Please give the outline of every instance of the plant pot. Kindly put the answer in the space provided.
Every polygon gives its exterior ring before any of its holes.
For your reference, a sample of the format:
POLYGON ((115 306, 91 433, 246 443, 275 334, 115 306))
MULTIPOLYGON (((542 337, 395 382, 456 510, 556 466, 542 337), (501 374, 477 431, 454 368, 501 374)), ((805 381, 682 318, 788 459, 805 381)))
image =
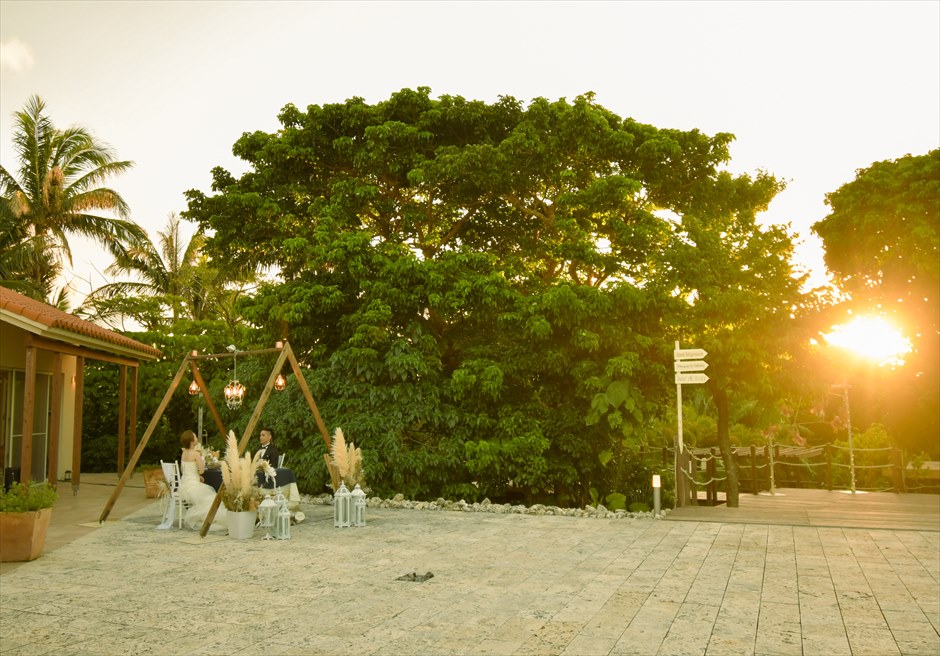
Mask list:
POLYGON ((160 498, 165 478, 161 468, 143 470, 143 476, 146 498, 160 498))
POLYGON ((248 539, 252 538, 257 517, 257 511, 243 511, 239 512, 231 511, 227 511, 228 533, 232 539, 248 539))
POLYGON ((0 512, 0 561, 5 562, 30 561, 39 557, 43 549, 52 512, 52 508, 45 508, 37 511, 25 512, 0 512))

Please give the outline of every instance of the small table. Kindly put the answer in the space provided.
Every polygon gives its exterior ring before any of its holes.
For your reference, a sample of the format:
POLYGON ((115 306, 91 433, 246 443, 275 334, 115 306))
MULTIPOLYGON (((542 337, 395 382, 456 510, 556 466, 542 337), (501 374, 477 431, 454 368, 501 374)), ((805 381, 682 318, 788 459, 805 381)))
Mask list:
MULTIPOLYGON (((259 487, 267 489, 274 489, 276 483, 276 487, 284 487, 296 482, 296 478, 292 470, 287 468, 275 468, 276 475, 276 479, 266 479, 262 471, 257 473, 257 480, 259 487)), ((220 467, 211 469, 207 468, 203 474, 204 482, 218 491, 223 481, 220 467)))

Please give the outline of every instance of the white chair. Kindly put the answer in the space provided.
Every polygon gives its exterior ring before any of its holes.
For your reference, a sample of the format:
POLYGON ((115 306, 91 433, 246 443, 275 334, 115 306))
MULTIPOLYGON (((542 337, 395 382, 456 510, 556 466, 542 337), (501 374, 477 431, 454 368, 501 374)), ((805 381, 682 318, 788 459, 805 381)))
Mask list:
POLYGON ((166 509, 164 513, 163 520, 157 529, 170 529, 176 520, 180 529, 182 528, 184 509, 190 505, 184 502, 179 492, 180 480, 180 475, 179 466, 176 461, 168 462, 161 461, 161 465, 164 475, 169 493, 169 497, 166 509))
POLYGON ((278 460, 276 467, 279 468, 283 468, 284 466, 285 458, 285 454, 280 454, 278 460))

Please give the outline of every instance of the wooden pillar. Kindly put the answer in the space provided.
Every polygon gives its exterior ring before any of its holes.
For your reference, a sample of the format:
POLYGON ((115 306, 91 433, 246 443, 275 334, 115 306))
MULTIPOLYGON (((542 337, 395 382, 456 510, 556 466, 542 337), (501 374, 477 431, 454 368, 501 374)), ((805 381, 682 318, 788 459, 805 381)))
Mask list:
POLYGON ((59 351, 53 353, 53 364, 51 398, 51 403, 48 439, 49 443, 47 476, 50 484, 56 489, 58 480, 58 462, 60 441, 61 419, 63 388, 62 355, 59 351))
POLYGON ((832 443, 827 443, 825 447, 826 463, 826 485, 828 490, 831 491, 833 486, 832 481, 833 481, 832 448, 832 443))
POLYGON ((717 454, 715 448, 710 449, 711 456, 707 463, 706 474, 710 482, 708 485, 707 492, 708 505, 712 506, 717 505, 717 481, 713 480, 716 474, 716 465, 715 465, 717 454))
POLYGON ((131 396, 129 416, 129 426, 130 452, 133 453, 136 451, 137 414, 138 390, 138 373, 139 367, 134 366, 131 370, 131 396))
POLYGON ((120 475, 124 469, 126 438, 126 426, 127 422, 126 411, 126 401, 127 367, 124 365, 120 365, 119 384, 118 428, 117 463, 117 474, 120 475))
POLYGON ((25 485, 29 485, 31 481, 32 443, 32 436, 34 428, 35 392, 37 357, 37 349, 33 346, 26 345, 25 376, 23 395, 23 413, 20 464, 20 481, 25 485))
POLYGON ((895 480, 895 491, 899 493, 906 493, 905 468, 903 453, 901 449, 896 448, 893 450, 895 469, 896 473, 895 480))
POLYGON ((72 486, 73 494, 77 494, 80 484, 81 462, 82 434, 83 398, 84 382, 84 356, 76 356, 75 391, 72 466, 72 486))

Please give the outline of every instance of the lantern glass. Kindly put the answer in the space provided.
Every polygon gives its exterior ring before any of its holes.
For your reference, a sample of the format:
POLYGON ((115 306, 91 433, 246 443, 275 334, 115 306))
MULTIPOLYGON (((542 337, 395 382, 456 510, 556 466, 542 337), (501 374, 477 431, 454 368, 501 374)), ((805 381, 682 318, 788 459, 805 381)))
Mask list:
POLYGON ((269 494, 262 502, 259 506, 260 526, 265 529, 266 534, 263 539, 268 540, 273 539, 270 530, 275 523, 275 519, 277 510, 277 505, 269 494))
POLYGON ((278 374, 278 375, 274 383, 274 389, 277 391, 284 391, 286 388, 286 379, 282 374, 278 374))
POLYGON ((200 388, 196 380, 194 379, 189 386, 188 391, 191 396, 194 396, 200 393, 200 388))
POLYGON ((277 512, 275 520, 274 537, 281 540, 290 539, 290 524, 291 514, 288 506, 288 502, 279 489, 275 501, 277 508, 277 512))
POLYGON ((351 525, 358 527, 362 527, 366 525, 365 516, 366 500, 366 496, 358 484, 351 493, 352 503, 352 509, 351 525))
POLYGON ((340 487, 334 495, 334 527, 349 527, 351 518, 351 494, 342 481, 340 487))
POLYGON ((237 379, 229 382, 224 389, 224 396, 227 407, 231 409, 235 409, 241 406, 245 396, 246 389, 237 379))

